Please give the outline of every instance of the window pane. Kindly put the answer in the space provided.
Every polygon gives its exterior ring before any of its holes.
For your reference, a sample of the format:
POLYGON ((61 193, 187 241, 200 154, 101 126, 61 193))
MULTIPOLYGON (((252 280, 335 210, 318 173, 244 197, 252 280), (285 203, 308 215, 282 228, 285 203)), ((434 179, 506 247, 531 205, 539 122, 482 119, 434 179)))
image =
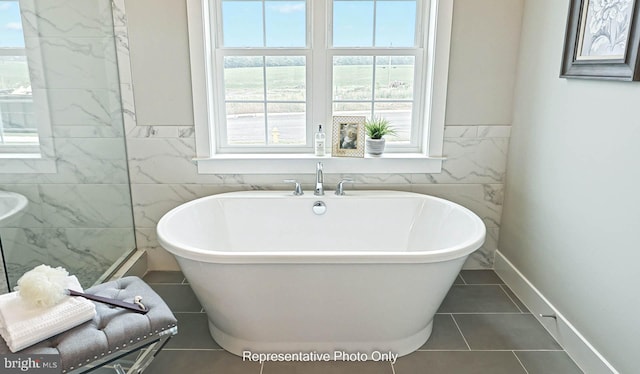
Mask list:
POLYGON ((373 93, 372 87, 373 79, 373 57, 367 56, 341 56, 334 57, 333 66, 333 96, 334 100, 371 100, 373 93))
MULTIPOLYGON (((37 125, 35 120, 33 100, 27 60, 24 54, 25 45, 18 1, 0 1, 0 49, 4 50, 0 58, 0 145, 35 145, 39 144, 37 125)), ((9 151, 7 147, 1 151, 9 151)))
POLYGON ((264 47, 263 22, 263 9, 261 1, 243 1, 226 0, 222 2, 222 6, 223 46, 228 47, 264 47))
POLYGON ((224 58, 224 76, 225 100, 264 100, 264 79, 263 74, 264 58, 260 56, 258 57, 230 56, 224 58))
POLYGON ((267 1, 265 5, 266 31, 266 47, 306 47, 306 6, 305 1, 267 1))
POLYGON ((370 119, 371 115, 372 109, 371 103, 344 103, 334 103, 333 108, 333 115, 348 116, 364 116, 370 119))
POLYGON ((0 31, 0 48, 25 48, 22 26, 18 1, 0 1, 0 31))
POLYGON ((269 145, 306 145, 306 121, 305 104, 276 103, 272 103, 267 105, 268 114, 267 118, 269 141, 269 145))
POLYGON ((260 103, 226 103, 227 121, 227 141, 229 145, 265 145, 265 123, 264 104, 260 103))
POLYGON ((373 1, 343 1, 335 0, 333 3, 333 47, 369 47, 373 46, 373 1))
POLYGON ((283 56, 281 57, 266 57, 267 99, 271 101, 304 101, 306 96, 306 76, 305 57, 295 56, 283 56))
POLYGON ((374 106, 374 117, 381 117, 388 120, 395 130, 396 132, 396 136, 386 136, 387 140, 394 143, 407 143, 410 141, 411 133, 412 111, 412 103, 408 102, 395 102, 391 103, 376 103, 374 106))
POLYGON ((412 56, 378 56, 376 59, 376 90, 375 95, 376 99, 402 99, 413 100, 413 86, 415 58, 412 56))
POLYGON ((376 1, 375 47, 413 47, 415 44, 416 8, 416 1, 376 1))

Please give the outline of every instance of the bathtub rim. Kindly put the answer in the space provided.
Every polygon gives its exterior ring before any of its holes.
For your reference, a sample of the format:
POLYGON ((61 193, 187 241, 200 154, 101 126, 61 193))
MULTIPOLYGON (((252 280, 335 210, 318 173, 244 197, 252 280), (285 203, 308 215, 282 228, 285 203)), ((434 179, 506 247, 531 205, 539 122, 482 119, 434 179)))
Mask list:
POLYGON ((406 263, 430 263, 441 262, 468 256, 483 245, 486 237, 486 227, 482 219, 466 207, 446 199, 420 193, 388 190, 353 190, 346 196, 336 196, 331 191, 322 196, 309 195, 297 196, 292 196, 290 191, 239 191, 210 195, 181 204, 163 215, 156 227, 158 242, 163 248, 175 256, 202 262, 226 264, 346 264, 359 263, 363 264, 406 263), (398 197, 428 199, 455 207, 471 218, 476 229, 475 235, 471 235, 469 239, 453 246, 439 250, 398 252, 382 251, 281 251, 260 252, 250 251, 237 252, 206 250, 182 243, 179 245, 166 239, 162 233, 163 229, 171 217, 179 212, 205 200, 227 198, 235 199, 250 198, 290 198, 310 200, 328 200, 350 198, 374 198, 398 198, 398 197))

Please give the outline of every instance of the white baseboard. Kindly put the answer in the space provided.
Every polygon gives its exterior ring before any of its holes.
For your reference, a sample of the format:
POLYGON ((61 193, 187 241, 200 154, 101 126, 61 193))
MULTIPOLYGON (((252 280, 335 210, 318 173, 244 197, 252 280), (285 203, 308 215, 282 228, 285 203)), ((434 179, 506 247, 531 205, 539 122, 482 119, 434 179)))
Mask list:
POLYGON ((568 354, 585 373, 592 374, 620 374, 580 333, 543 295, 500 251, 496 251, 494 267, 495 271, 502 279, 565 350, 568 354), (540 314, 554 315, 558 318, 540 317, 540 314))

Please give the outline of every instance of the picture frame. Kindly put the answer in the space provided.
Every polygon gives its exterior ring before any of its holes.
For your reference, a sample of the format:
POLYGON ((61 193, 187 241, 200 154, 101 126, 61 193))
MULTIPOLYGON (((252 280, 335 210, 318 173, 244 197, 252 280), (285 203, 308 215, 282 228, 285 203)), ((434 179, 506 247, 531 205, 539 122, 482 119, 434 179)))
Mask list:
POLYGON ((333 116, 332 141, 332 156, 337 157, 364 157, 365 143, 365 130, 364 125, 366 116, 333 116))
POLYGON ((613 0, 604 5, 599 0, 570 0, 560 78, 572 78, 640 81, 640 60, 639 56, 640 44, 640 17, 639 0, 613 0), (617 12, 618 17, 608 17, 613 11, 617 12))

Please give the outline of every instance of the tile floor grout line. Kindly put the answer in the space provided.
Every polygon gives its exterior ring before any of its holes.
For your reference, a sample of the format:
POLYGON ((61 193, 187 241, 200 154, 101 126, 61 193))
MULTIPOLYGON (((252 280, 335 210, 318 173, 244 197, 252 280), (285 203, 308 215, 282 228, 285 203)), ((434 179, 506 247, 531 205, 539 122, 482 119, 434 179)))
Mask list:
POLYGON ((419 349, 414 352, 469 352, 472 350, 466 349, 419 349))
POLYGON ((461 271, 458 275, 461 279, 463 281, 463 285, 467 285, 467 283, 465 279, 463 277, 461 273, 461 271))
POLYGON ((503 286, 501 284, 501 289, 506 295, 509 299, 516 307, 521 313, 525 313, 515 301, 509 294, 503 286))
POLYGON ((394 365, 393 363, 390 363, 392 372, 392 374, 396 374, 395 370, 394 365))
POLYGON ((419 349, 415 352, 566 352, 561 349, 556 350, 550 349, 490 349, 473 349, 469 350, 459 349, 419 349))
POLYGON ((471 350, 469 343, 468 343, 466 338, 461 330, 461 329, 452 313, 451 316, 452 320, 453 318, 454 323, 456 326, 463 339, 469 350, 470 352, 471 350))
POLYGON ((258 374, 263 374, 264 364, 266 363, 262 362, 261 364, 260 373, 258 374))
POLYGON ((528 370, 526 368, 519 358, 515 352, 516 351, 512 351, 512 352, 516 359, 520 364, 524 370, 526 374, 529 374, 528 370))
POLYGON ((509 314, 534 314, 530 312, 441 312, 435 314, 498 314, 502 315, 509 314))
POLYGON ((163 348, 163 351, 211 351, 226 351, 222 348, 178 348, 167 347, 163 348))

